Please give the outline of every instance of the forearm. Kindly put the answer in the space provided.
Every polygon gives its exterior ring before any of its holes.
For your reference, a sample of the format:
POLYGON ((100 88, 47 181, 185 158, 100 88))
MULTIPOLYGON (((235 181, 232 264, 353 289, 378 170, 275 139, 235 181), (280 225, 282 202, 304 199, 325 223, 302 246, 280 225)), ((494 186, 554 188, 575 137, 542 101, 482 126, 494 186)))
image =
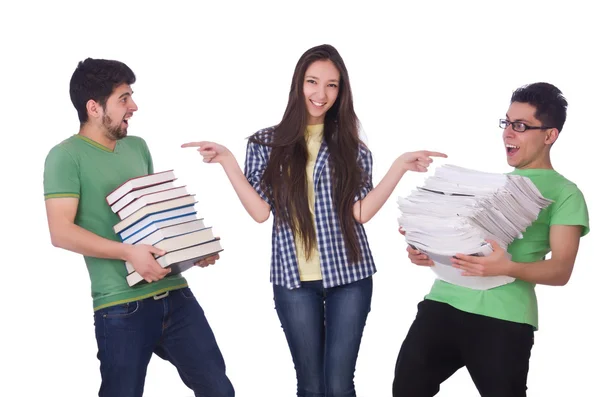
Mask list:
POLYGON ((386 174, 376 187, 368 193, 366 197, 354 204, 354 218, 360 223, 366 223, 380 210, 392 193, 400 180, 407 171, 401 168, 397 161, 395 161, 386 174))
POLYGON ((61 248, 87 256, 100 258, 126 260, 128 245, 101 237, 75 224, 66 224, 61 226, 58 230, 51 231, 51 239, 54 246, 61 248))
POLYGON ((569 280, 573 269, 573 265, 557 259, 552 258, 547 260, 526 263, 514 262, 510 262, 509 270, 507 275, 518 279, 532 283, 555 286, 561 286, 566 284, 569 280))
POLYGON ((257 222, 262 223, 268 219, 270 212, 270 207, 268 203, 264 201, 247 180, 239 165, 232 155, 227 161, 222 164, 225 172, 242 204, 250 216, 257 222))

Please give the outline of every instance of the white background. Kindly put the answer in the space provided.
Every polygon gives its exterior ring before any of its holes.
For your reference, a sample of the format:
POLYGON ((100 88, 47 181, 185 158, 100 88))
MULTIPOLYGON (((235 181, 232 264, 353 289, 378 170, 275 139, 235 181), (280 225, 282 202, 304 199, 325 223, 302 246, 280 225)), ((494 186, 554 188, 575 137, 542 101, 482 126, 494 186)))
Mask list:
MULTIPOLYGON (((295 376, 291 358, 273 306, 269 272, 271 222, 256 225, 244 211, 219 166, 203 164, 194 149, 179 149, 180 144, 190 140, 211 139, 227 145, 242 162, 247 135, 278 122, 283 114, 294 67, 302 52, 316 44, 331 43, 341 52, 349 71, 357 111, 375 160, 374 181, 378 183, 395 157, 406 151, 425 149, 445 151, 450 157, 445 162, 492 172, 508 171, 498 122, 507 110, 512 90, 523 84, 546 80, 558 86, 569 100, 568 120, 551 156, 556 169, 581 187, 590 208, 593 232, 582 240, 573 277, 565 288, 537 286, 540 309, 540 325, 530 363, 529 396, 592 395, 596 394, 599 348, 595 289, 600 272, 593 251, 598 242, 595 218, 599 198, 595 185, 599 129, 598 22, 593 12, 576 1, 553 2, 399 2, 394 6, 376 1, 233 2, 15 1, 0 5, 2 158, 3 270, 2 284, 0 396, 96 396, 100 380, 88 277, 82 256, 52 247, 47 229, 42 188, 43 162, 49 148, 78 131, 78 120, 68 94, 69 79, 78 62, 87 57, 118 59, 130 65, 139 80, 133 87, 139 108, 130 123, 129 134, 143 136, 153 153, 156 171, 174 168, 180 180, 197 194, 200 212, 218 231, 226 249, 217 266, 185 273, 215 332, 238 396, 295 396, 295 376)), ((425 178, 423 174, 406 175, 386 205, 366 227, 378 269, 372 305, 359 356, 355 381, 359 397, 390 396, 395 359, 420 302, 434 279, 431 271, 409 264, 397 228, 396 198, 407 193, 425 178)), ((154 356, 148 370, 145 396, 192 396, 171 365, 154 356)), ((442 386, 441 396, 477 396, 476 390, 464 368, 442 386)))

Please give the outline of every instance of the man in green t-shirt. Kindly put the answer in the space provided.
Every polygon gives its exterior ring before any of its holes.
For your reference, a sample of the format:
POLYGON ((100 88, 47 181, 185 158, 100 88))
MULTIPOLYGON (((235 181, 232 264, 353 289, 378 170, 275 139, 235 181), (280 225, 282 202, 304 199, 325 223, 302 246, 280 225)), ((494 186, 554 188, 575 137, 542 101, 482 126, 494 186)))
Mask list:
MULTIPOLYGON (((157 264, 153 254, 164 254, 154 246, 123 244, 112 228, 120 220, 107 204, 105 197, 126 180, 154 172, 151 156, 144 139, 127 135, 129 119, 138 108, 132 98, 135 75, 127 65, 117 61, 89 58, 79 63, 70 81, 70 95, 80 121, 80 131, 53 147, 47 155, 44 171, 44 189, 46 208, 52 245, 83 255, 90 275, 98 353, 102 379, 99 396, 142 396, 147 367, 153 352, 175 365, 183 381, 198 396, 233 397, 234 390, 225 372, 224 360, 204 313, 181 274, 167 277, 169 271, 157 264), (131 288, 126 281, 126 260, 148 282, 131 288)), ((202 267, 216 263, 216 256, 196 263, 202 267)))
MULTIPOLYGON (((500 121, 508 164, 515 168, 512 173, 530 178, 543 196, 554 202, 541 211, 537 219, 523 234, 523 238, 515 240, 507 249, 510 256, 495 242, 491 241, 494 252, 486 258, 457 254, 453 261, 453 266, 463 271, 464 277, 504 275, 514 277, 515 282, 487 290, 475 290, 436 280, 430 292, 418 306, 418 313, 401 348, 396 365, 392 395, 417 397, 434 396, 439 390, 441 384, 463 365, 467 368, 479 392, 484 396, 525 396, 530 354, 533 343, 533 335, 538 326, 537 302, 534 288, 536 284, 565 285, 570 278, 578 250, 580 238, 589 232, 589 220, 585 199, 578 187, 553 169, 550 158, 550 149, 557 139, 566 119, 567 102, 559 89, 549 83, 536 83, 519 88, 513 93, 506 118, 500 121), (551 258, 544 258, 551 251, 551 258)), ((429 266, 435 264, 424 254, 407 246, 410 261, 416 265, 429 266)))

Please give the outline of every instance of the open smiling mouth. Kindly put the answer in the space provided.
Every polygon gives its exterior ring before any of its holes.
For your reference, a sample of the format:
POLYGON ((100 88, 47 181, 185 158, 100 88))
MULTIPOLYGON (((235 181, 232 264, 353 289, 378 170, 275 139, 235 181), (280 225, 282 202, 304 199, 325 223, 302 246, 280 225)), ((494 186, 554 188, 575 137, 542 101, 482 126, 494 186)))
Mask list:
POLYGON ((326 103, 327 102, 318 102, 311 100, 310 101, 311 103, 317 107, 324 107, 326 103))
POLYGON ((506 144, 507 155, 512 156, 516 154, 520 148, 519 146, 508 144, 506 144))

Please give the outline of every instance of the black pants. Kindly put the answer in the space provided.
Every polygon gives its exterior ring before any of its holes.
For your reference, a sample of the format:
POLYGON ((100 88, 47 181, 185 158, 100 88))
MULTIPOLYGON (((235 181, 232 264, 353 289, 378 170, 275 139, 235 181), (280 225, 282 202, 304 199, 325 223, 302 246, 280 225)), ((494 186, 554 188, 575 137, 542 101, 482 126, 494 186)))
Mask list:
POLYGON ((428 397, 436 395, 440 389, 440 384, 465 365, 482 397, 525 397, 530 354, 533 343, 533 326, 463 312, 447 304, 428 300, 419 302, 417 315, 401 348, 396 364, 393 391, 393 397, 428 397))

